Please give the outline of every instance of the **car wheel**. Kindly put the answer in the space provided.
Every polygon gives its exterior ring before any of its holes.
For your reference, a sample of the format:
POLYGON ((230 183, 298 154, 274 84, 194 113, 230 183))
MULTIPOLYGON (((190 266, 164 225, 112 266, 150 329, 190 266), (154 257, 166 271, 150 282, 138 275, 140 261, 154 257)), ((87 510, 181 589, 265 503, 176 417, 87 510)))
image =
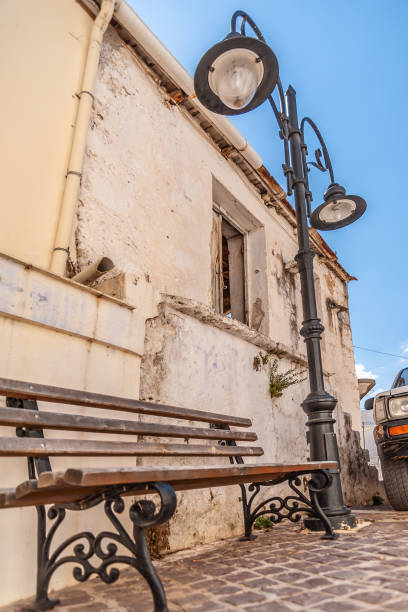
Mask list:
POLYGON ((392 460, 383 453, 381 448, 379 448, 379 454, 382 470, 385 488, 391 506, 396 510, 408 510, 408 460, 403 459, 395 461, 392 460))

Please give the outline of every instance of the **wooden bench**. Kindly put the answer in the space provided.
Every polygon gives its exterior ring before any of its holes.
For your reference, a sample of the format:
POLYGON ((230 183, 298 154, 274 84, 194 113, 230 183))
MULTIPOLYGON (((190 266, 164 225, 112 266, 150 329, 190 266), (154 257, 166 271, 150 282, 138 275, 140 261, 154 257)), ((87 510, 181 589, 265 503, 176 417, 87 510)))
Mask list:
POLYGON ((242 457, 262 456, 262 448, 250 444, 257 440, 256 434, 246 429, 252 426, 250 419, 86 392, 0 378, 0 395, 6 396, 7 407, 0 409, 0 425, 17 427, 17 437, 0 437, 0 455, 4 457, 28 457, 29 479, 12 488, 0 490, 0 509, 35 505, 38 514, 37 593, 31 610, 48 610, 59 602, 48 598, 48 587, 54 571, 63 563, 74 562, 74 578, 83 582, 94 573, 107 583, 114 582, 120 574, 114 563, 123 563, 136 567, 151 587, 156 612, 168 611, 164 589, 152 564, 146 540, 145 530, 168 521, 176 509, 176 491, 237 484, 241 486, 246 539, 252 537, 252 526, 258 516, 268 514, 274 523, 286 518, 298 522, 301 511, 321 519, 326 537, 332 539, 336 537, 318 502, 318 493, 330 486, 331 476, 328 470, 336 469, 336 462, 315 462, 292 464, 244 464, 242 457), (95 506, 103 501, 106 514, 115 529, 111 532, 103 531, 96 536, 88 531, 74 534, 52 551, 53 536, 69 510, 78 511, 95 506), (165 424, 117 418, 102 418, 62 412, 38 411, 37 400, 128 413, 166 417, 165 424), (111 458, 113 466, 115 457, 149 457, 152 466, 107 467, 82 469, 70 465, 70 458, 78 456, 111 458), (136 435, 136 441, 56 438, 44 438, 43 429, 112 434, 136 435), (254 499, 262 487, 286 481, 290 483, 291 493, 287 498, 273 497, 255 504, 254 499), (197 457, 192 466, 154 466, 154 457, 197 457), (121 523, 118 516, 125 510, 125 496, 137 496, 130 505, 129 514, 133 527, 132 536, 121 523), (66 456, 66 467, 61 471, 52 471, 49 456, 66 456), (300 475, 314 474, 308 483, 310 501, 300 489, 300 475), (229 458, 223 465, 205 465, 205 457, 229 458), (161 505, 158 509, 151 499, 139 498, 148 493, 158 493, 161 505), (171 419, 193 421, 202 426, 185 426, 172 423, 171 419), (118 544, 126 548, 130 555, 118 554, 118 544), (92 565, 91 558, 98 559, 99 566, 92 565), (45 513, 46 504, 53 504, 45 513))

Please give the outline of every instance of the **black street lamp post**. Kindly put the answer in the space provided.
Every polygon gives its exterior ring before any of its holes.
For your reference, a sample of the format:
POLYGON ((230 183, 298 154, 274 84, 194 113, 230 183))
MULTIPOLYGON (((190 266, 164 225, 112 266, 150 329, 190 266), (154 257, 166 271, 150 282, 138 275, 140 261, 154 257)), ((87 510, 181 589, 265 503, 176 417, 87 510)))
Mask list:
MULTIPOLYGON (((320 343, 324 328, 317 314, 313 269, 314 253, 310 246, 308 218, 314 228, 328 230, 346 226, 361 216, 367 207, 365 201, 357 196, 346 195, 345 189, 335 182, 330 158, 321 134, 312 120, 305 116, 299 127, 295 90, 289 85, 285 98, 279 76, 277 60, 253 20, 244 11, 235 11, 231 21, 231 33, 222 41, 210 49, 199 62, 195 75, 195 91, 200 101, 213 112, 226 115, 241 114, 256 107, 267 99, 272 107, 280 129, 279 133, 284 145, 285 161, 283 168, 287 181, 288 196, 294 193, 299 251, 296 256, 300 277, 304 320, 300 332, 305 340, 307 352, 310 392, 301 405, 307 415, 308 439, 310 446, 310 459, 314 461, 339 460, 333 414, 337 400, 325 390, 320 343), (304 130, 306 123, 312 128, 320 142, 321 149, 316 150, 313 165, 323 172, 329 171, 331 182, 324 196, 325 202, 311 213, 312 194, 309 188, 308 175, 307 149, 304 139, 304 130), (271 95, 276 85, 280 102, 280 111, 271 95), (247 37, 245 30, 247 22, 258 38, 247 37), (236 29, 237 18, 242 18, 240 34, 236 29)), ((319 502, 335 529, 356 525, 356 520, 344 503, 340 478, 340 469, 331 470, 333 480, 331 486, 319 494, 319 502)), ((325 529, 319 519, 308 518, 304 521, 308 527, 315 530, 325 529)))

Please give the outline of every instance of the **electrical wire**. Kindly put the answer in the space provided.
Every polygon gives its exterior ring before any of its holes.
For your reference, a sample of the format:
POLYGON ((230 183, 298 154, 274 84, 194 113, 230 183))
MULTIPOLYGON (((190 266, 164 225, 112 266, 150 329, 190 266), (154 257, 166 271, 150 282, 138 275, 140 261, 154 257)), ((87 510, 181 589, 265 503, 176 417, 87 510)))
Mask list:
POLYGON ((402 359, 407 360, 408 358, 408 354, 405 356, 394 354, 389 353, 376 350, 364 347, 353 345, 353 348, 367 351, 379 354, 384 355, 402 358, 402 359))

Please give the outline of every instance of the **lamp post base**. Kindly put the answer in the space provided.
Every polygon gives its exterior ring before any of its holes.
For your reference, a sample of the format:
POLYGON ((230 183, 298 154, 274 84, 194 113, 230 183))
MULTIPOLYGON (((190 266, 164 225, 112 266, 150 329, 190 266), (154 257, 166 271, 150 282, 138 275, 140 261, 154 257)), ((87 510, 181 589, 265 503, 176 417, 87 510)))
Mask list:
MULTIPOLYGON (((354 528, 357 526, 357 521, 356 516, 350 513, 333 516, 328 515, 328 518, 332 526, 335 531, 340 530, 346 530, 354 528)), ((308 517, 304 519, 304 526, 312 531, 325 531, 325 527, 320 519, 312 517, 308 517)))

